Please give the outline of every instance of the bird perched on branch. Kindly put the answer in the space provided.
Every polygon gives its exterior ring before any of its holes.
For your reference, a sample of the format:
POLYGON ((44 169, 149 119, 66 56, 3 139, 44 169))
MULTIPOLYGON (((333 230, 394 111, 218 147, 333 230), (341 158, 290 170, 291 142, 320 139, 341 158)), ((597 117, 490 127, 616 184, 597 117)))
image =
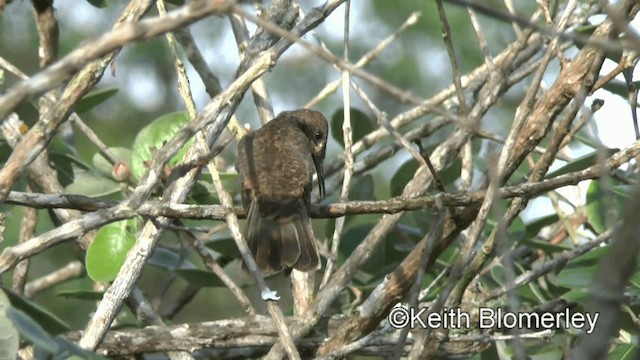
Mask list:
POLYGON ((258 130, 243 137, 238 144, 238 157, 236 166, 240 176, 242 201, 248 220, 246 235, 248 246, 260 270, 266 275, 282 270, 289 272, 293 269, 301 271, 313 271, 319 269, 320 263, 318 251, 307 209, 310 203, 313 172, 317 173, 320 198, 324 197, 323 161, 325 156, 328 131, 328 122, 322 114, 312 110, 302 109, 281 113, 258 130))

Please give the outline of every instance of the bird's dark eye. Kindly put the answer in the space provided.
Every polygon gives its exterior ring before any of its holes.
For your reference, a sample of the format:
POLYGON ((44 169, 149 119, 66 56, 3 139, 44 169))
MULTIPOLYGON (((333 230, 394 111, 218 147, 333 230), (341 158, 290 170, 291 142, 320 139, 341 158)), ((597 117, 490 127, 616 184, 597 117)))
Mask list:
POLYGON ((315 135, 315 139, 317 140, 321 140, 322 138, 322 132, 320 130, 316 130, 315 135))

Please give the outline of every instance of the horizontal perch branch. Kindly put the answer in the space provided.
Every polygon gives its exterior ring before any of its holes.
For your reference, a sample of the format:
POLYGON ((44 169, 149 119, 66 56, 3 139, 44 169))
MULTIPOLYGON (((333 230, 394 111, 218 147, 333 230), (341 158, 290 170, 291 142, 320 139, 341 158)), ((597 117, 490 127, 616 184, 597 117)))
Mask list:
MULTIPOLYGON (((316 218, 333 218, 348 215, 380 213, 389 214, 438 206, 466 206, 479 203, 485 198, 485 191, 444 193, 413 198, 397 197, 385 200, 373 201, 357 201, 339 202, 323 205, 313 205, 309 212, 310 216, 316 218)), ((6 199, 6 203, 37 208, 65 208, 86 211, 95 211, 109 208, 119 205, 118 201, 100 199, 79 195, 28 193, 11 191, 6 199)), ((575 185, 582 181, 600 177, 601 173, 598 164, 580 171, 572 172, 538 182, 522 184, 500 188, 497 195, 501 198, 514 198, 519 197, 532 198, 544 193, 566 186, 575 185)), ((139 215, 152 217, 163 216, 175 218, 225 220, 226 211, 222 205, 215 205, 161 204, 157 201, 147 201, 136 211, 139 215)), ((640 142, 636 142, 629 147, 611 156, 607 163, 607 168, 612 170, 640 154, 640 142)), ((242 207, 235 207, 234 212, 239 218, 244 218, 245 214, 242 207)))

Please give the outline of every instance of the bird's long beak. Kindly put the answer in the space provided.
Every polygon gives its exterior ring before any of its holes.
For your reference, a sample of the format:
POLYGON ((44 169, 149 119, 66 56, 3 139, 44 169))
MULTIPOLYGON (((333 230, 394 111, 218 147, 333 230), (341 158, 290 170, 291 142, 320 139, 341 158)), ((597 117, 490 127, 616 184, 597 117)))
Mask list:
POLYGON ((319 189, 320 199, 323 199, 325 195, 324 172, 323 167, 323 161, 322 157, 317 156, 313 156, 312 155, 317 174, 318 182, 319 189))

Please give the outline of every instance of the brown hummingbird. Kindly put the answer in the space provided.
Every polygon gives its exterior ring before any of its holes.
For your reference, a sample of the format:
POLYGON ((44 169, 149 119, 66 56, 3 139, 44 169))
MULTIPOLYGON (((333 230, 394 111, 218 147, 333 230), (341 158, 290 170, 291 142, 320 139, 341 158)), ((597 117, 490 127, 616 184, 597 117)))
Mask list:
POLYGON ((242 202, 247 215, 246 240, 260 270, 266 275, 282 270, 289 272, 293 269, 301 271, 313 271, 319 269, 320 261, 315 238, 307 211, 310 204, 313 172, 317 173, 320 198, 325 196, 323 168, 328 132, 328 122, 322 114, 316 111, 304 109, 281 113, 258 130, 241 138, 238 144, 238 157, 236 167, 240 176, 242 202))

